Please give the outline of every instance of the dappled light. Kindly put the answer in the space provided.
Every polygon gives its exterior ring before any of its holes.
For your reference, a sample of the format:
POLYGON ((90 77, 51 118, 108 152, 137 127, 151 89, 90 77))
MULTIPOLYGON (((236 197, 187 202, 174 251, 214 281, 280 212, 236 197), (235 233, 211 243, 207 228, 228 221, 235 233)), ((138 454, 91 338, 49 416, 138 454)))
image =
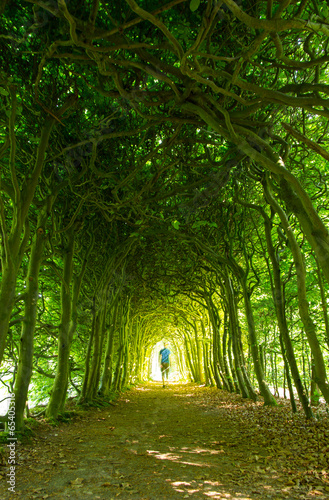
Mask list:
POLYGON ((116 497, 153 500, 155 491, 157 497, 180 500, 184 498, 246 500, 266 499, 275 500, 282 499, 310 500, 314 497, 324 500, 329 490, 328 455, 329 446, 328 417, 323 416, 322 421, 305 424, 305 419, 292 417, 288 401, 281 401, 282 407, 267 408, 251 401, 213 388, 191 384, 176 384, 163 391, 161 383, 142 384, 122 395, 116 404, 83 412, 57 427, 50 427, 46 421, 41 422, 31 444, 24 447, 18 461, 20 480, 18 492, 24 492, 24 498, 61 496, 76 499, 87 497, 106 499, 116 497), (295 438, 302 447, 294 449, 295 438), (40 477, 44 481, 40 488, 40 477))

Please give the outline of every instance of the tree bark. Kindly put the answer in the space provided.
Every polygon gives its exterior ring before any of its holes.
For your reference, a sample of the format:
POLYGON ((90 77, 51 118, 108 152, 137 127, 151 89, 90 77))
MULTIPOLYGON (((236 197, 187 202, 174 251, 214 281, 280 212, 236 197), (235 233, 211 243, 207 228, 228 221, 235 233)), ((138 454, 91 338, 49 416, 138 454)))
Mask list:
POLYGON ((19 186, 15 169, 16 142, 15 131, 15 122, 17 101, 15 91, 11 88, 12 106, 12 112, 9 119, 10 153, 11 178, 13 189, 13 209, 12 224, 8 235, 7 232, 3 203, 0 199, 0 218, 1 230, 4 246, 1 256, 2 278, 0 293, 0 364, 2 362, 10 320, 15 298, 17 275, 29 239, 28 222, 27 217, 44 164, 47 150, 52 129, 56 121, 56 116, 60 116, 75 102, 75 97, 71 96, 67 99, 63 106, 52 115, 47 117, 41 130, 40 139, 36 154, 33 170, 28 179, 22 186, 19 186))
POLYGON ((250 346, 253 360, 254 368, 260 392, 264 399, 264 404, 267 405, 274 406, 278 404, 270 391, 266 382, 262 367, 259 350, 254 320, 250 297, 247 285, 247 277, 248 273, 241 268, 231 256, 230 261, 232 270, 241 284, 243 293, 244 303, 247 322, 250 346))
POLYGON ((230 332, 232 339, 232 346, 234 358, 234 367, 238 385, 240 391, 243 398, 249 398, 250 396, 245 383, 244 377, 242 371, 242 365, 240 349, 237 313, 233 288, 231 280, 227 273, 224 278, 225 288, 226 293, 228 310, 229 320, 229 326, 230 332))
MULTIPOLYGON (((30 256, 26 282, 24 305, 24 315, 20 340, 19 351, 19 357, 17 375, 15 385, 15 408, 16 430, 20 430, 24 425, 24 412, 26 404, 29 386, 32 374, 33 368, 34 336, 37 313, 37 307, 39 296, 39 272, 42 261, 43 255, 45 236, 45 228, 50 209, 49 203, 47 201, 40 210, 37 221, 37 228, 33 240, 30 256)), ((50 204, 53 203, 49 200, 50 204)))
POLYGON ((314 359, 315 375, 315 381, 318 385, 327 403, 329 403, 329 385, 326 379, 326 369, 320 344, 316 335, 315 325, 312 320, 309 314, 309 307, 307 299, 306 286, 306 273, 300 248, 293 233, 286 215, 274 198, 271 193, 268 181, 264 183, 264 190, 266 198, 271 206, 279 216, 283 227, 288 239, 293 257, 296 271, 297 281, 298 303, 300 315, 311 350, 314 359))
POLYGON ((71 227, 63 238, 65 241, 63 261, 63 278, 61 288, 61 322, 59 327, 58 350, 58 358, 55 378, 46 412, 47 417, 56 419, 59 413, 63 410, 65 401, 68 381, 69 365, 69 358, 71 341, 70 336, 70 327, 72 308, 71 286, 73 271, 74 241, 74 229, 71 227))
POLYGON ((101 380, 100 390, 100 394, 104 396, 108 395, 110 389, 110 385, 112 376, 113 364, 113 357, 114 335, 115 329, 116 329, 119 300, 117 299, 113 307, 113 311, 111 317, 109 329, 108 328, 107 342, 101 380))

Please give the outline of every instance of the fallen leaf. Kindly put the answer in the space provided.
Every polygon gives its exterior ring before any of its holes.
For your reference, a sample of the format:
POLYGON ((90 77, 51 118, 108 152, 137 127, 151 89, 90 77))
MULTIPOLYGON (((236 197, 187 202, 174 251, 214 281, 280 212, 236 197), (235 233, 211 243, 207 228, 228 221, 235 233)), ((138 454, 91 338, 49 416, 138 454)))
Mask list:
POLYGON ((71 480, 70 483, 70 484, 75 485, 79 485, 83 483, 84 479, 82 478, 77 478, 75 480, 71 480))

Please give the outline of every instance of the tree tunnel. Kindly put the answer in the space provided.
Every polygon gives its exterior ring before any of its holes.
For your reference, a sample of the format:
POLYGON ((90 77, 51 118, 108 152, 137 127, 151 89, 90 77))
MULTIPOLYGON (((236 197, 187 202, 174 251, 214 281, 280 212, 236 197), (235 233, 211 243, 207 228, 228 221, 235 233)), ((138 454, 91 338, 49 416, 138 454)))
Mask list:
MULTIPOLYGON (((1 4, 0 139, 1 184, 0 188, 1 279, 0 298, 0 345, 1 379, 5 398, 15 396, 17 430, 23 427, 27 401, 45 405, 46 417, 56 419, 63 411, 68 396, 74 396, 80 404, 113 397, 132 385, 156 378, 155 354, 164 338, 169 342, 173 356, 172 378, 211 386, 275 406, 279 393, 289 395, 294 413, 299 401, 307 419, 313 415, 311 406, 322 400, 329 404, 328 362, 329 352, 328 288, 329 276, 328 187, 328 9, 325 3, 201 0, 90 2, 78 0, 24 1, 7 0, 1 4)), ((0 419, 9 420, 5 408, 0 419)))

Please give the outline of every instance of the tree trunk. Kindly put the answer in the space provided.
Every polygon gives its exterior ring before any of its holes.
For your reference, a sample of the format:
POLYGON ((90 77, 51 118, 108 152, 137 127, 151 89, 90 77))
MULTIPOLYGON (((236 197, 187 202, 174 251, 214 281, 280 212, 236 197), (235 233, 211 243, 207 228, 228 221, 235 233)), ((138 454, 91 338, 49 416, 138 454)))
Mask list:
POLYGON ((33 239, 26 281, 26 285, 24 303, 24 317, 22 325, 22 330, 20 339, 18 369, 15 385, 15 408, 16 430, 21 429, 24 425, 24 421, 23 417, 27 399, 28 391, 33 368, 34 336, 37 312, 37 307, 39 296, 39 272, 42 261, 45 237, 45 229, 46 223, 49 213, 50 207, 47 202, 41 209, 37 221, 37 229, 33 239))
POLYGON ((58 358, 55 378, 46 412, 47 417, 56 419, 59 413, 63 410, 65 401, 68 382, 70 346, 71 344, 70 333, 72 306, 71 290, 70 289, 72 279, 73 271, 74 241, 74 229, 70 228, 67 232, 67 235, 62 237, 67 239, 65 246, 65 250, 63 258, 63 278, 61 288, 61 322, 59 327, 58 350, 58 358))
POLYGON ((327 299, 323 283, 321 272, 318 261, 316 258, 317 270, 317 272, 319 287, 321 295, 321 300, 323 313, 325 329, 325 336, 327 345, 329 348, 329 321, 328 312, 327 299))
POLYGON ((60 117, 74 102, 76 98, 70 95, 61 108, 57 110, 45 119, 44 124, 41 130, 40 138, 32 171, 22 186, 19 186, 15 170, 16 152, 15 121, 17 104, 16 93, 14 86, 10 89, 12 104, 12 111, 10 115, 8 127, 10 140, 10 159, 12 178, 12 183, 14 195, 12 200, 13 205, 12 225, 8 236, 5 220, 4 207, 0 197, 0 210, 1 214, 0 219, 3 247, 1 254, 1 260, 2 278, 0 292, 0 365, 3 358, 12 310, 14 304, 17 275, 29 238, 29 226, 27 217, 44 164, 50 136, 53 127, 56 122, 56 116, 60 117))
POLYGON ((190 345, 191 347, 191 342, 187 333, 185 331, 184 338, 186 356, 188 364, 190 371, 191 377, 194 383, 195 382, 199 382, 198 378, 197 377, 197 373, 195 369, 191 354, 191 350, 190 345))
POLYGON ((249 395, 249 396, 253 401, 257 401, 258 399, 257 393, 255 391, 252 384, 247 371, 246 366, 243 350, 242 340, 241 335, 241 330, 240 326, 238 326, 239 338, 239 350, 241 354, 241 367, 243 376, 249 395))
MULTIPOLYGON (((308 207, 305 207, 303 200, 296 192, 288 181, 281 176, 280 183, 280 196, 286 204, 286 205, 296 216, 304 233, 316 256, 318 262, 322 269, 328 283, 329 283, 329 233, 323 222, 313 206, 310 198, 308 207)), ((309 196, 304 192, 305 197, 309 196)))
MULTIPOLYGON (((227 322, 227 313, 225 308, 224 313, 224 322, 223 337, 222 341, 223 351, 223 355, 224 371, 226 376, 225 379, 227 380, 229 387, 229 392, 234 392, 234 387, 233 378, 231 374, 226 352, 227 346, 227 337, 228 333, 227 322)), ((229 354, 229 359, 231 359, 231 357, 229 354)), ((231 362, 230 365, 232 366, 231 362)))
POLYGON ((240 280, 242 285, 245 309, 248 327, 249 337, 250 344, 254 367, 255 372, 260 392, 264 399, 264 405, 276 406, 277 402, 271 393, 265 380, 259 353, 257 337, 255 327, 253 313, 249 293, 247 287, 246 276, 240 280))
POLYGON ((108 332, 106 349, 101 380, 100 391, 101 395, 105 396, 109 394, 110 389, 110 385, 111 377, 113 366, 113 357, 114 335, 115 331, 117 322, 117 316, 118 312, 119 300, 116 300, 113 310, 109 327, 108 332))
MULTIPOLYGON (((190 102, 184 102, 181 106, 182 109, 192 114, 198 115, 208 126, 223 137, 235 144, 240 152, 245 154, 269 173, 273 173, 280 178, 281 195, 288 207, 295 214, 299 221, 304 233, 315 253, 328 283, 329 283, 329 231, 317 212, 310 197, 303 188, 298 179, 285 166, 282 159, 279 155, 269 144, 264 142, 264 152, 259 152, 248 142, 244 136, 239 134, 231 128, 228 128, 218 121, 218 119, 204 107, 190 102)), ((323 375, 321 366, 316 366, 317 376, 318 378, 321 370, 321 379, 323 375)), ((245 128, 245 133, 249 135, 251 130, 245 128)))
POLYGON ((101 337, 103 325, 103 306, 96 313, 95 327, 95 331, 93 337, 93 351, 90 370, 88 376, 87 388, 86 388, 84 396, 84 401, 92 401, 96 397, 97 393, 98 386, 97 375, 97 369, 99 358, 101 355, 101 337))
POLYGON ((293 389, 291 378, 290 376, 289 365, 286 354, 285 349, 283 338, 283 336, 280 332, 280 342, 281 350, 284 362, 284 397, 286 397, 285 380, 287 380, 288 390, 289 388, 290 400, 293 414, 297 412, 297 408, 294 394, 293 389))
POLYGON ((311 404, 315 406, 319 406, 319 402, 320 394, 318 390, 318 387, 315 381, 315 373, 314 362, 312 358, 311 363, 311 377, 310 392, 310 396, 311 404))
POLYGON ((203 362, 205 377, 205 381, 206 385, 214 386, 211 370, 211 364, 212 364, 209 359, 208 340, 207 342, 205 326, 203 321, 201 318, 200 325, 201 323, 202 335, 203 357, 203 362))
POLYGON ((196 361, 197 367, 198 379, 200 383, 204 383, 204 374, 202 365, 202 361, 201 348, 200 341, 198 337, 198 333, 197 324, 195 320, 193 323, 194 337, 196 349, 196 361))
POLYGON ((230 391, 230 386, 226 376, 224 361, 221 347, 220 328, 220 324, 221 322, 215 305, 212 300, 211 296, 206 296, 206 300, 208 311, 209 319, 212 326, 213 336, 213 367, 214 375, 217 387, 221 389, 224 387, 227 391, 230 391))
POLYGON ((229 318, 229 323, 230 331, 232 338, 232 346, 234 358, 234 364, 235 372, 239 389, 243 398, 249 398, 250 396, 247 389, 242 371, 242 365, 240 349, 239 340, 238 322, 237 313, 233 288, 231 280, 227 274, 226 274, 224 278, 227 301, 229 318))
MULTIPOLYGON (((233 345, 232 339, 232 335, 229 335, 228 340, 228 355, 230 367, 232 375, 232 379, 234 386, 234 390, 237 394, 241 393, 237 376, 234 364, 232 348, 232 343, 233 345)), ((229 327, 228 325, 227 330, 229 333, 229 327)))
POLYGON ((321 348, 316 333, 315 326, 309 314, 309 308, 306 291, 306 273, 300 248, 293 233, 285 213, 275 200, 270 191, 268 183, 264 183, 264 188, 266 197, 272 207, 279 216, 289 242, 294 261, 296 271, 297 281, 298 303, 300 315, 311 350, 314 359, 315 373, 315 381, 318 385, 327 403, 329 403, 329 385, 326 379, 326 370, 321 348))
MULTIPOLYGON (((291 372, 298 395, 300 401, 303 407, 304 412, 307 418, 312 418, 313 415, 309 403, 299 372, 298 366, 296 360, 292 343, 289 334, 285 310, 285 301, 284 290, 281 281, 279 262, 278 262, 272 240, 271 229, 271 222, 264 210, 259 207, 256 207, 262 215, 264 222, 266 241, 268 253, 272 265, 273 279, 272 293, 280 334, 280 338, 283 342, 285 348, 287 360, 289 364, 291 372)), ((289 387, 290 395, 293 398, 293 394, 289 387)), ((295 407, 294 403, 291 402, 292 406, 295 407)))

